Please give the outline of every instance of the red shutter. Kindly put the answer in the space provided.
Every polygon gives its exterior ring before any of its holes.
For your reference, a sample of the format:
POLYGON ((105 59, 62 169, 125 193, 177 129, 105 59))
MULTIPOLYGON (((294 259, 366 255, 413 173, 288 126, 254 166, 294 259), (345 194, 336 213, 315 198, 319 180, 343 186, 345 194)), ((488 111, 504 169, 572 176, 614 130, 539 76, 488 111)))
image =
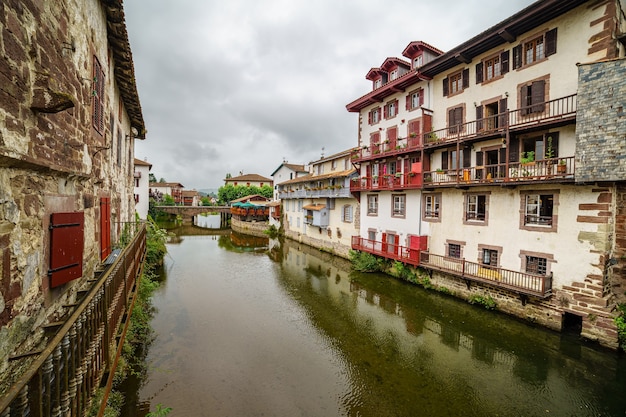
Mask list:
POLYGON ((371 111, 369 112, 368 113, 368 124, 370 124, 371 126, 372 122, 372 111, 371 111))
POLYGON ((110 217, 111 213, 110 202, 110 198, 100 198, 100 239, 101 261, 107 258, 111 251, 111 232, 110 217))
POLYGON ((410 94, 406 96, 405 101, 405 108, 406 110, 410 110, 411 109, 410 105, 411 101, 411 94, 410 94))
POLYGON ((425 90, 421 89, 419 91, 419 102, 420 106, 422 106, 424 102, 424 91, 425 90))
POLYGON ((55 213, 51 215, 50 222, 50 268, 48 272, 50 279, 50 287, 53 288, 75 279, 82 277, 82 268, 84 245, 84 212, 75 212, 73 213, 55 213))

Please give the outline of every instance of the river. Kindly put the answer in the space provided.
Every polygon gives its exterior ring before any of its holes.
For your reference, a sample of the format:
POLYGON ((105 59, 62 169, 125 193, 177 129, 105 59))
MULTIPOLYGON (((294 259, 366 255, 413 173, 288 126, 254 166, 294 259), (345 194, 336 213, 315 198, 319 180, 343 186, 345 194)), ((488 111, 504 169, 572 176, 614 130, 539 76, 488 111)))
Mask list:
POLYGON ((624 356, 561 335, 380 274, 362 274, 351 271, 349 261, 289 241, 281 243, 224 231, 185 227, 175 243, 168 244, 163 284, 154 297, 156 313, 152 323, 156 336, 147 355, 148 372, 144 383, 129 397, 138 399, 133 408, 141 411, 159 404, 172 408, 171 416, 379 416, 626 416, 626 362, 624 356))

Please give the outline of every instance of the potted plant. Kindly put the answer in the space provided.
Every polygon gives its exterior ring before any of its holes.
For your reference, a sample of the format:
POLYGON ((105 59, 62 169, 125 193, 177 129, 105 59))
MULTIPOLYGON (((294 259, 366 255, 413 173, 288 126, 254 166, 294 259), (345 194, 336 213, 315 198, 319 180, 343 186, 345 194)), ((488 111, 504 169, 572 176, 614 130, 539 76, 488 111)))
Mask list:
POLYGON ((529 151, 527 152, 523 152, 522 155, 520 162, 524 165, 534 165, 535 157, 535 152, 533 151, 529 151))
POLYGON ((558 164, 557 167, 557 173, 561 174, 565 174, 567 170, 566 160, 565 159, 561 159, 558 164))

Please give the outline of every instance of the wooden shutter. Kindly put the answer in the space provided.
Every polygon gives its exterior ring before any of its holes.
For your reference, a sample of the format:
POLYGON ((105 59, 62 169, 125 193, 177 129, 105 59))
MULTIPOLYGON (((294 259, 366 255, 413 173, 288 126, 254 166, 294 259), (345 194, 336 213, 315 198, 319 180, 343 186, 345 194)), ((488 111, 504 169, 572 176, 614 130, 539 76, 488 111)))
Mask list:
POLYGON ((383 108, 383 116, 386 120, 388 116, 388 105, 385 105, 383 108))
POLYGON ((463 164, 463 168, 466 168, 471 166, 471 148, 464 148, 463 150, 462 148, 463 164))
POLYGON ((82 277, 83 254, 84 248, 84 212, 75 212, 71 213, 55 213, 50 216, 50 267, 47 274, 50 278, 50 287, 53 288, 75 279, 82 277))
POLYGON ((420 89, 418 92, 419 96, 419 102, 420 106, 422 106, 424 102, 424 89, 420 89))
POLYGON ((513 48, 513 69, 521 68, 522 64, 522 46, 521 44, 513 48))
POLYGON ((370 124, 371 126, 372 122, 372 111, 371 111, 369 112, 368 113, 368 124, 370 124))
POLYGON ((484 106, 480 105, 476 107, 476 128, 477 132, 482 131, 484 127, 483 114, 483 107, 484 106))
POLYGON ((499 164, 504 164, 506 161, 506 148, 500 148, 499 151, 499 164))
POLYGON ((508 143, 509 151, 509 162, 519 162, 519 158, 520 144, 519 138, 516 136, 511 136, 509 139, 509 145, 508 143))
POLYGON ((500 114, 498 122, 498 126, 501 128, 505 127, 508 123, 508 118, 506 112, 508 105, 508 100, 509 99, 506 98, 499 100, 498 107, 498 113, 500 114))
POLYGON ((554 54, 557 52, 557 28, 547 31, 545 37, 546 47, 545 51, 545 55, 546 57, 554 54))
POLYGON ((531 92, 532 112, 543 112, 545 108, 545 80, 539 80, 533 82, 531 86, 531 92))
POLYGON ((476 84, 479 84, 483 82, 483 63, 481 62, 477 64, 476 65, 476 84))
POLYGON ((507 51, 502 52, 501 57, 500 55, 501 69, 501 74, 503 75, 509 72, 509 50, 505 50, 507 51))
POLYGON ((448 164, 448 151, 443 151, 441 155, 441 167, 443 170, 447 170, 449 165, 448 164))
POLYGON ((411 108, 411 94, 408 94, 405 99, 405 110, 410 110, 411 108))
POLYGON ((477 152, 476 153, 476 166, 483 166, 483 152, 481 151, 477 152))
POLYGON ((100 239, 101 261, 107 258, 111 251, 111 231, 110 218, 111 214, 110 202, 110 198, 100 198, 100 239))
POLYGON ((447 76, 443 81, 443 96, 448 96, 449 92, 449 81, 447 76))
POLYGON ((467 68, 463 70, 462 75, 462 85, 464 89, 469 87, 469 68, 467 68))

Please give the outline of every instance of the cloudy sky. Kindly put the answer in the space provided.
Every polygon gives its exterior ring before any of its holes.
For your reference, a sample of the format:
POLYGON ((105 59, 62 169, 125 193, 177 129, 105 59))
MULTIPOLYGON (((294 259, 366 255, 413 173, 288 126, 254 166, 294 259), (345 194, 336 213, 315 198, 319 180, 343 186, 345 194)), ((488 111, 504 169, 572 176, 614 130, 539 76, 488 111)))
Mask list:
POLYGON ((284 161, 303 164, 357 145, 357 114, 347 112, 345 105, 370 91, 371 83, 364 78, 370 68, 380 66, 388 56, 402 57, 401 52, 411 41, 420 40, 447 51, 531 4, 531 0, 492 1, 487 8, 483 0, 396 0, 392 2, 364 0, 125 0, 124 5, 141 105, 148 133, 145 141, 136 141, 135 156, 153 163, 152 171, 158 179, 181 183, 188 189, 218 188, 227 174, 254 173, 268 177, 284 161))

